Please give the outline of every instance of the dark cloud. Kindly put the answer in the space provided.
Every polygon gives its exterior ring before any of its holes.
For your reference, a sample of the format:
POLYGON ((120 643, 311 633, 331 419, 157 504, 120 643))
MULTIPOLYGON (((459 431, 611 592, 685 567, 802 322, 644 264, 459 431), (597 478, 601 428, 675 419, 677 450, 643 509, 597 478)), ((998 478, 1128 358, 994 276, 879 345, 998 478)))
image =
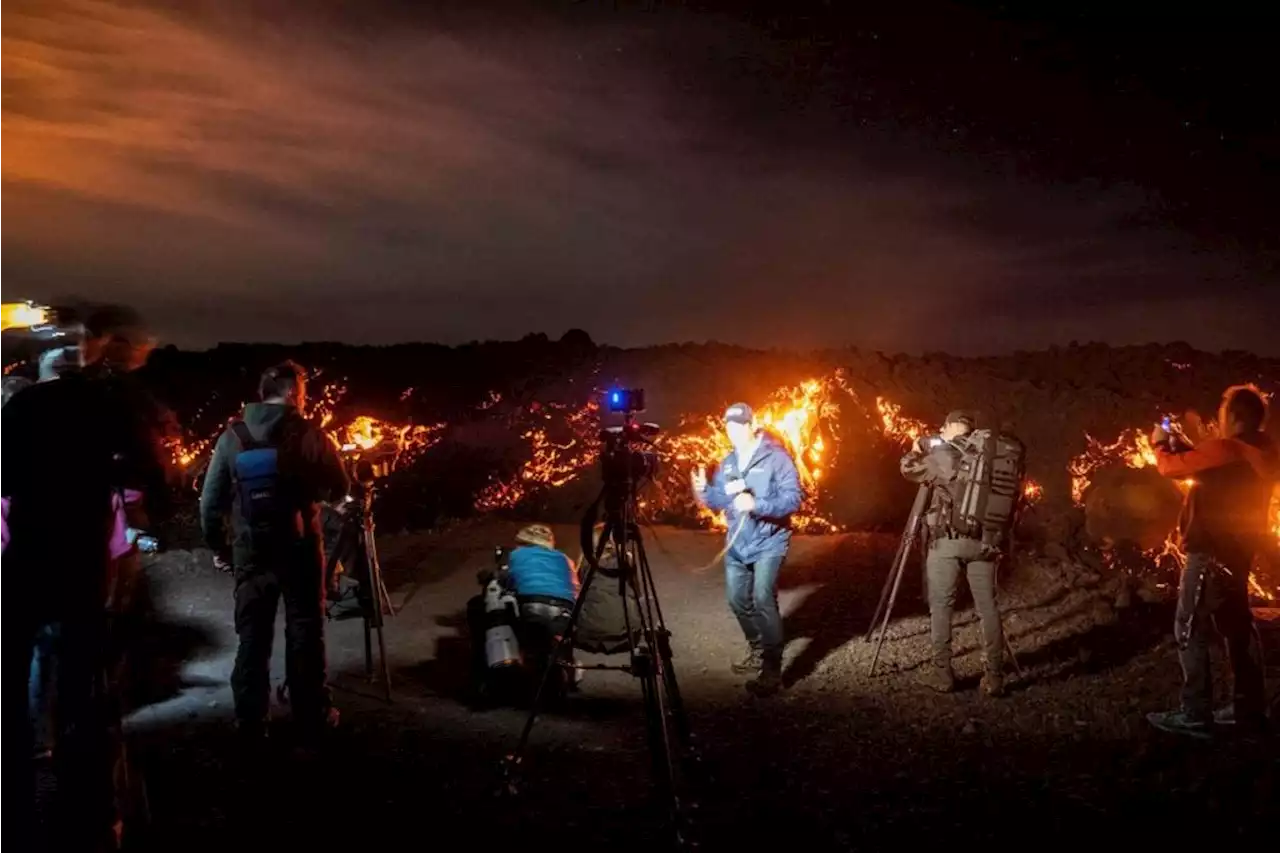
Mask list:
POLYGON ((897 84, 870 78, 846 87, 757 28, 678 12, 612 15, 596 7, 484 14, 372 4, 171 4, 62 0, 7 5, 3 39, 7 293, 42 296, 75 291, 140 306, 169 340, 197 346, 230 339, 342 339, 365 343, 426 339, 448 342, 584 327, 599 339, 625 345, 705 338, 772 346, 856 344, 887 349, 987 351, 1084 339, 1182 338, 1203 346, 1274 347, 1269 330, 1251 330, 1275 272, 1231 253, 1208 254, 1158 223, 1159 195, 1123 182, 1053 185, 1021 175, 1016 159, 958 158, 921 130, 895 125, 869 106, 897 84))

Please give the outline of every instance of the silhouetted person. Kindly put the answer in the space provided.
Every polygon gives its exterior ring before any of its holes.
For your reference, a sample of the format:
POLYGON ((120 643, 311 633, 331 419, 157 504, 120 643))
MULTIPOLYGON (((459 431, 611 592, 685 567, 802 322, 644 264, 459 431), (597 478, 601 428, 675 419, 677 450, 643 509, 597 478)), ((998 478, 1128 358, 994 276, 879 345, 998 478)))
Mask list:
MULTIPOLYGON (((154 480, 157 501, 166 498, 162 448, 150 440, 131 402, 106 375, 73 370, 16 394, 3 409, 4 464, 2 493, 10 501, 7 522, 10 538, 4 554, 8 593, 20 603, 5 621, 7 659, 6 731, 21 737, 5 755, 22 760, 25 783, 11 813, 28 822, 33 814, 32 730, 29 724, 27 684, 33 647, 38 632, 49 625, 59 625, 56 724, 60 735, 53 754, 57 788, 53 825, 59 849, 90 850, 115 848, 121 828, 115 807, 112 774, 118 721, 108 678, 111 645, 107 605, 116 564, 110 549, 116 520, 113 499, 121 495, 139 472, 161 472, 154 480)), ((115 342, 117 353, 124 350, 112 328, 104 328, 97 336, 115 342)))
POLYGON ((758 695, 770 695, 782 688, 783 624, 777 600, 778 577, 789 550, 791 538, 791 515, 800 509, 803 495, 796 466, 785 446, 761 428, 749 406, 741 402, 727 408, 724 419, 726 433, 734 449, 721 462, 710 485, 703 470, 693 472, 693 490, 698 502, 714 511, 725 511, 728 523, 728 542, 724 558, 728 601, 748 643, 746 658, 731 667, 737 673, 756 672, 747 689, 758 695))
POLYGON ((286 675, 293 717, 301 739, 311 741, 337 721, 326 682, 326 659, 324 634, 325 566, 320 501, 341 499, 348 491, 349 481, 335 444, 303 416, 306 402, 305 372, 298 364, 286 362, 263 373, 258 389, 262 402, 246 406, 243 416, 223 433, 216 445, 202 489, 201 526, 211 548, 232 564, 235 582, 235 625, 239 643, 231 681, 239 730, 251 744, 265 736, 270 696, 270 663, 278 604, 283 598, 285 615, 286 675), (232 531, 225 529, 229 514, 232 531))
POLYGON ((1149 722, 1163 730, 1207 738, 1213 722, 1260 729, 1266 719, 1262 654, 1249 603, 1248 579, 1254 557, 1262 548, 1268 533, 1268 509, 1273 487, 1280 472, 1280 456, 1274 443, 1262 432, 1267 416, 1267 404, 1254 388, 1236 385, 1225 393, 1219 412, 1219 434, 1190 449, 1157 426, 1150 438, 1156 451, 1158 471, 1167 478, 1195 480, 1185 499, 1182 528, 1185 555, 1174 627, 1184 679, 1179 710, 1148 714, 1149 722), (1233 673, 1233 706, 1214 713, 1209 639, 1211 622, 1225 638, 1233 673))

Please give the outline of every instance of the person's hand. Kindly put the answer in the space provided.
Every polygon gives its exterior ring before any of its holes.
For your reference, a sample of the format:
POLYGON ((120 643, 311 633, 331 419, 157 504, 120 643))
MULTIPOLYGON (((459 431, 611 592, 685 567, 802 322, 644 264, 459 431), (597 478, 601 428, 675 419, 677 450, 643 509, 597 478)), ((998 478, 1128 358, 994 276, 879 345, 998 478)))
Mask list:
POLYGON ((704 492, 707 488, 707 477, 705 468, 700 466, 694 469, 691 473, 691 482, 693 490, 698 493, 704 492))
POLYGON ((743 492, 746 488, 745 480, 739 478, 727 482, 725 486, 725 491, 728 496, 733 496, 743 492))
POLYGON ((924 453, 924 436, 919 436, 912 442, 912 451, 917 454, 924 453))
POLYGON ((229 555, 219 554, 214 554, 213 561, 214 568, 223 573, 230 573, 232 570, 232 563, 229 555))
POLYGON ((740 492, 734 499, 733 505, 736 511, 740 513, 749 513, 755 509, 755 500, 752 494, 745 492, 740 492))
POLYGON ((1164 429, 1162 425, 1157 424, 1150 436, 1150 443, 1153 447, 1160 444, 1168 441, 1170 437, 1168 432, 1164 429))

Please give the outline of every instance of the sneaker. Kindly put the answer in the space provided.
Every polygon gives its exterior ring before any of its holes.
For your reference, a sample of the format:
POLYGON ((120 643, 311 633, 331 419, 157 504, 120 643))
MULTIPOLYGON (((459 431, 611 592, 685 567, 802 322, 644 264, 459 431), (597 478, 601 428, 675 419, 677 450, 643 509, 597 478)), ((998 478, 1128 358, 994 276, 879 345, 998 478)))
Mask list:
POLYGON ((739 675, 752 674, 758 673, 761 669, 763 661, 762 658, 762 652, 756 648, 751 648, 743 659, 731 664, 731 668, 732 672, 739 675))
POLYGON ((746 687, 749 692, 758 697, 765 697, 774 695, 782 689, 783 684, 780 670, 768 666, 768 668, 762 668, 756 677, 747 682, 746 687))
POLYGON ((986 696, 996 698, 1004 696, 1005 692, 1004 679, 1002 674, 998 672, 989 670, 982 676, 980 688, 986 696))
POLYGON ((1208 721, 1197 719, 1183 711, 1154 712, 1147 714, 1147 719, 1154 727, 1169 733, 1183 735, 1201 739, 1207 739, 1211 737, 1211 725, 1208 721))
POLYGON ((920 683, 940 693, 949 693, 955 690, 955 680, 953 671, 950 666, 942 666, 935 664, 927 664, 920 674, 920 683))
POLYGON ((1226 707, 1216 710, 1213 715, 1215 725, 1230 726, 1234 726, 1236 722, 1235 710, 1234 705, 1228 705, 1226 707))

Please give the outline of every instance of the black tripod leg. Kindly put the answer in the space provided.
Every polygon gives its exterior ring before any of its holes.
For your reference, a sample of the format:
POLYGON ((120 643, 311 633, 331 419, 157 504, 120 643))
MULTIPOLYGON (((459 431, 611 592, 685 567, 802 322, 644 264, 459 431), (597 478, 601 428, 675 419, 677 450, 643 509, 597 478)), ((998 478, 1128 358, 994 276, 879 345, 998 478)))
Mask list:
MULTIPOLYGON (((363 538, 372 590, 375 620, 373 627, 377 634, 379 653, 380 672, 383 683, 386 701, 390 702, 392 698, 390 674, 385 642, 383 608, 390 609, 389 595, 383 582, 379 559, 372 530, 367 530, 363 538)), ((368 631, 366 627, 366 649, 368 653, 368 631)))
MULTIPOLYGON (((919 488, 901 538, 891 566, 896 566, 910 550, 909 541, 920 516, 927 506, 930 490, 928 486, 923 485, 919 488)), ((871 641, 877 625, 885 614, 885 610, 894 582, 894 574, 892 568, 884 583, 879 601, 863 642, 871 641)))
POLYGON ((911 550, 911 546, 914 542, 916 532, 913 528, 907 540, 906 546, 900 550, 899 560, 892 573, 892 588, 883 615, 875 650, 868 674, 873 675, 878 662, 887 632, 888 625, 911 550))
POLYGON ((670 755, 669 739, 666 727, 666 715, 661 696, 662 687, 657 670, 658 661, 646 649, 632 659, 638 664, 646 721, 646 731, 654 777, 655 793, 672 833, 679 833, 679 812, 675 792, 674 770, 670 755))
MULTIPOLYGON (((571 644, 575 633, 582 608, 595 575, 594 569, 589 567, 581 582, 576 602, 565 630, 553 645, 546 664, 540 677, 536 691, 519 740, 514 751, 504 759, 508 776, 521 762, 539 712, 545 692, 553 671, 560 668, 560 651, 567 644, 571 644)), ((509 789, 513 780, 508 778, 509 789)))
POLYGON ((889 601, 891 590, 895 584, 896 573, 893 568, 899 565, 903 559, 912 520, 908 520, 908 525, 901 538, 892 563, 890 572, 886 577, 878 603, 865 635, 864 642, 870 642, 874 636, 877 625, 885 614, 886 606, 889 601))

